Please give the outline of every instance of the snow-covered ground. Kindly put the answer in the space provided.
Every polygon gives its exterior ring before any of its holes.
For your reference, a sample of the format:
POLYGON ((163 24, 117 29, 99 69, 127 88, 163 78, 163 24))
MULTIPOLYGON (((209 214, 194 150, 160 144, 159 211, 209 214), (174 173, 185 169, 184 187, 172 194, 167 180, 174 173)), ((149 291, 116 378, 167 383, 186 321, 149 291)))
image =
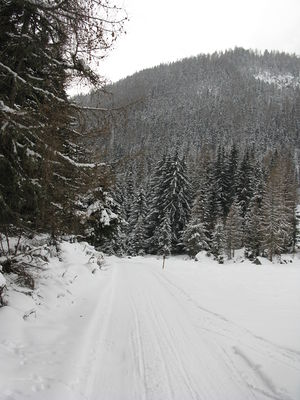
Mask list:
POLYGON ((300 260, 297 256, 288 264, 271 264, 265 260, 262 265, 254 265, 247 261, 220 265, 203 255, 197 262, 180 257, 172 257, 166 260, 166 268, 162 270, 162 260, 155 257, 116 258, 110 256, 100 271, 90 258, 90 249, 83 244, 63 243, 62 248, 62 260, 52 259, 48 267, 42 272, 33 297, 25 294, 21 288, 9 292, 9 306, 0 308, 0 400, 7 400, 161 400, 232 400, 269 399, 300 400, 300 260))

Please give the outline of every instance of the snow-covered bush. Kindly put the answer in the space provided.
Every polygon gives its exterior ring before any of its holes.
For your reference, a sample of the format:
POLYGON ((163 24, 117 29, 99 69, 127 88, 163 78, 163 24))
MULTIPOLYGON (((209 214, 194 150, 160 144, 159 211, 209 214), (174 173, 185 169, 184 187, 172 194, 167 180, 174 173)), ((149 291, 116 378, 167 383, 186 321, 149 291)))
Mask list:
POLYGON ((84 239, 104 252, 113 254, 117 251, 120 225, 122 220, 119 214, 118 205, 111 196, 110 194, 102 190, 102 188, 97 188, 96 190, 88 192, 85 196, 80 199, 77 206, 81 209, 77 213, 81 222, 83 240, 84 239))

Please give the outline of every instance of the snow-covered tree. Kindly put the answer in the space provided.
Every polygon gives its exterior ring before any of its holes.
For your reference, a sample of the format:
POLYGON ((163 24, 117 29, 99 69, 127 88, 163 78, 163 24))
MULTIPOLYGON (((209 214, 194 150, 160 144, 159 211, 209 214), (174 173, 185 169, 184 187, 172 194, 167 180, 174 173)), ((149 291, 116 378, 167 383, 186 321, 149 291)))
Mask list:
POLYGON ((204 250, 209 250, 209 244, 208 246, 209 239, 207 235, 207 231, 204 224, 200 222, 200 221, 196 219, 192 219, 187 226, 184 232, 183 237, 183 243, 188 254, 192 257, 196 255, 199 251, 204 250))
POLYGON ((91 62, 98 56, 102 58, 122 29, 124 18, 116 18, 117 8, 112 7, 107 0, 69 1, 17 1, 0 1, 0 130, 0 192, 9 222, 19 226, 53 232, 64 231, 68 229, 76 196, 81 189, 83 182, 91 177, 93 166, 83 155, 84 151, 78 140, 82 137, 75 115, 78 111, 79 106, 70 103, 66 93, 66 88, 72 78, 84 79, 94 84, 101 83, 101 79, 92 71, 91 62), (10 185, 6 184, 10 176, 10 185))
POLYGON ((295 175, 289 159, 280 157, 274 154, 270 165, 266 183, 265 192, 262 201, 262 225, 263 247, 271 261, 276 254, 279 255, 288 249, 292 250, 293 246, 293 242, 295 235, 295 223, 296 193, 296 186, 295 175))
POLYGON ((134 202, 132 206, 131 214, 128 221, 129 230, 128 235, 128 241, 127 250, 129 254, 140 254, 145 252, 146 248, 146 233, 147 235, 146 226, 146 221, 148 213, 148 208, 144 191, 145 190, 141 189, 135 198, 134 202))
POLYGON ((242 244, 242 240, 243 230, 242 231, 243 220, 241 216, 241 208, 236 198, 231 207, 226 219, 224 232, 225 236, 225 249, 229 258, 234 257, 235 250, 240 248, 242 244))
POLYGON ((95 246, 100 248, 101 250, 110 254, 122 254, 123 250, 120 241, 121 227, 123 222, 121 218, 118 205, 109 193, 103 191, 102 186, 88 192, 78 200, 77 209, 78 207, 77 215, 79 219, 81 227, 82 235, 88 241, 95 246))
POLYGON ((262 224, 263 220, 262 209, 262 201, 264 194, 264 185, 263 174, 260 166, 256 165, 252 172, 254 172, 252 178, 253 195, 249 203, 244 219, 243 233, 245 250, 245 255, 250 258, 253 258, 261 255, 262 249, 262 243, 263 239, 262 232, 262 224))
POLYGON ((160 254, 166 256, 170 255, 172 250, 172 231, 170 217, 169 213, 167 213, 163 218, 160 223, 156 228, 154 232, 153 239, 154 244, 155 242, 156 250, 157 254, 160 254))
POLYGON ((241 214, 243 218, 246 213, 250 201, 253 194, 252 191, 252 180, 253 173, 252 164, 252 160, 250 152, 247 149, 237 171, 236 182, 236 196, 239 204, 241 208, 241 214))
POLYGON ((216 223, 214 229, 212 233, 211 244, 210 246, 211 252, 215 257, 218 257, 223 254, 226 245, 225 241, 224 226, 223 222, 220 218, 216 223))
POLYGON ((156 252, 155 237, 154 232, 157 226, 160 226, 163 220, 169 215, 172 237, 172 251, 176 252, 182 250, 181 236, 190 214, 190 185, 186 173, 186 165, 184 159, 180 158, 177 151, 174 156, 165 158, 156 171, 152 187, 153 195, 150 207, 150 211, 148 221, 149 231, 148 235, 150 244, 150 251, 156 252))

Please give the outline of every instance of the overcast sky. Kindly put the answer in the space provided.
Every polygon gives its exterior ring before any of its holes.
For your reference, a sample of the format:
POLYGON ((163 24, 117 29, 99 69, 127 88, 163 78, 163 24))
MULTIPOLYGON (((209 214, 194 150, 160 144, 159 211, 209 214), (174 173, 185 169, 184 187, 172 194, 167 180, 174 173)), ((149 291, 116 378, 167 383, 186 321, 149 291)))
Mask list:
POLYGON ((126 10, 130 19, 126 26, 127 34, 119 38, 118 42, 100 67, 99 72, 109 80, 114 81, 132 74, 137 71, 165 62, 174 61, 185 57, 222 50, 238 46, 262 50, 280 50, 300 55, 300 0, 117 0, 126 10))
POLYGON ((300 0, 138 0, 121 0, 127 12, 130 19, 126 26, 127 34, 120 38, 114 49, 105 61, 102 67, 102 72, 110 79, 114 81, 131 74, 139 70, 165 62, 177 60, 188 56, 241 46, 245 48, 268 49, 282 50, 295 53, 300 55, 300 0))

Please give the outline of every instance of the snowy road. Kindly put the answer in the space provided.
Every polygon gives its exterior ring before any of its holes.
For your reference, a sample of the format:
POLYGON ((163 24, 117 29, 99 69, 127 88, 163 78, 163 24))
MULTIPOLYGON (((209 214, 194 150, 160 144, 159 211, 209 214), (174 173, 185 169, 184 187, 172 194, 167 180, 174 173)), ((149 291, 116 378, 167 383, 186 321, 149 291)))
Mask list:
POLYGON ((63 243, 62 261, 54 259, 40 277, 39 287, 32 297, 24 294, 20 288, 10 294, 10 306, 0 309, 0 400, 228 400, 300 400, 300 259, 296 258, 288 265, 271 265, 255 266, 249 262, 220 265, 206 257, 198 263, 178 257, 172 257, 166 261, 166 269, 161 270, 161 260, 154 257, 118 258, 110 257, 102 270, 94 274, 89 247, 84 244, 63 243))
POLYGON ((86 393, 87 398, 93 400, 197 400, 204 400, 291 399, 290 395, 281 387, 280 383, 264 370, 261 363, 281 369, 282 373, 300 377, 300 354, 296 351, 281 347, 254 335, 250 331, 235 324, 224 317, 205 308, 186 292, 183 285, 173 282, 170 278, 167 270, 161 271, 159 261, 153 266, 153 259, 142 263, 139 258, 127 261, 115 261, 112 273, 109 293, 102 305, 104 319, 95 348, 94 364, 86 393))

